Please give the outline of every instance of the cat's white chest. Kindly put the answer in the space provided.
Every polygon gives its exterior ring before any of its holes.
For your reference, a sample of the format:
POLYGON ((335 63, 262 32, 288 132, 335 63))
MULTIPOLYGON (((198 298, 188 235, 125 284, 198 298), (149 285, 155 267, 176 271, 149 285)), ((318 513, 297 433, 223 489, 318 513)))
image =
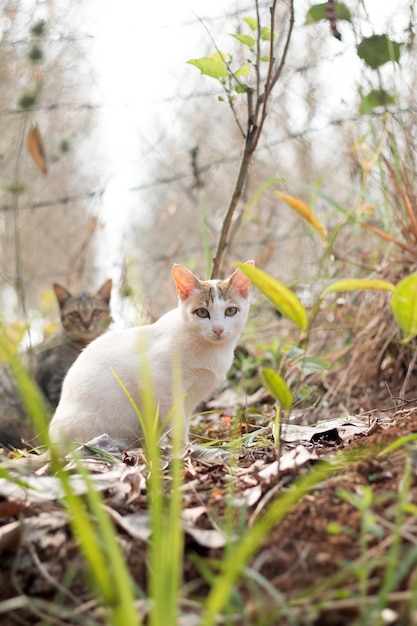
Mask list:
POLYGON ((208 398, 220 385, 224 381, 233 361, 233 347, 218 346, 216 350, 206 350, 204 357, 195 355, 187 358, 183 366, 184 374, 184 391, 186 395, 185 403, 187 412, 191 413, 194 408, 200 403, 208 398))

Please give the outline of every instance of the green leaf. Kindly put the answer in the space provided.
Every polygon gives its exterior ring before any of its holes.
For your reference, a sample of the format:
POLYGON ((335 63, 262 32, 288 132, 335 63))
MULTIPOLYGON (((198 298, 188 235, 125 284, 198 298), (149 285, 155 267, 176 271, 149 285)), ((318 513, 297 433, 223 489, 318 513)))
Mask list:
POLYGON ((18 195, 23 194, 26 190, 24 184, 19 181, 13 181, 5 180, 2 185, 5 190, 13 194, 18 195))
POLYGON ((254 194, 248 205, 249 212, 256 204, 268 188, 276 184, 279 184, 286 181, 286 179, 282 177, 279 178, 276 177, 269 179, 260 185, 254 194))
POLYGON ((248 17, 244 17, 243 20, 249 27, 252 31, 256 31, 258 27, 258 23, 256 18, 248 17))
POLYGON ((238 40, 238 41, 251 48, 255 46, 256 42, 255 38, 249 35, 239 34, 232 34, 231 36, 238 40))
POLYGON ((37 101, 37 93, 35 90, 31 91, 26 89, 20 96, 18 100, 18 105, 21 109, 26 110, 32 109, 35 105, 37 101))
POLYGON ((264 385, 268 390, 272 396, 276 398, 284 409, 289 409, 293 402, 293 396, 287 385, 281 376, 279 375, 273 370, 269 368, 264 368, 261 373, 264 385))
POLYGON ((30 49, 28 53, 28 57, 33 63, 39 62, 43 60, 43 53, 41 47, 36 44, 30 48, 30 49))
POLYGON ((403 279, 396 285, 391 301, 391 306, 394 318, 410 340, 417 335, 417 272, 403 279))
POLYGON ((417 433, 411 433, 400 438, 391 443, 378 453, 378 457, 384 456, 388 456, 402 447, 410 443, 417 444, 417 433))
POLYGON ((239 84, 235 87, 235 91, 238 93, 246 93, 248 86, 244 84, 239 84))
POLYGON ((45 20, 40 20, 34 24, 31 28, 30 31, 33 36, 37 37, 41 37, 45 35, 46 29, 46 24, 45 20))
POLYGON ((209 57, 205 57, 198 59, 194 59, 187 61, 187 63, 195 66, 200 70, 201 74, 212 77, 216 79, 227 78, 227 69, 225 61, 225 56, 223 53, 216 51, 209 57))
POLYGON ((301 358, 299 363, 302 371, 303 377, 314 373, 321 373, 331 367, 331 363, 324 358, 307 355, 301 358))
POLYGON ((361 102, 359 110, 360 114, 366 114, 379 107, 385 107, 391 104, 396 104, 397 98, 386 91, 382 89, 371 90, 367 95, 361 97, 361 102))
MULTIPOLYGON (((260 32, 261 38, 264 41, 270 41, 271 39, 271 29, 268 27, 262 27, 260 32)), ((278 40, 277 39, 277 35, 275 33, 274 35, 274 41, 278 40)))
POLYGON ((244 65, 236 71, 235 70, 234 75, 237 79, 238 78, 245 76, 248 76, 250 72, 250 65, 248 64, 246 64, 244 65))
POLYGON ((337 535, 342 533, 343 532, 343 528, 341 525, 334 522, 331 522, 327 524, 326 529, 325 529, 328 534, 337 535))
POLYGON ((374 35, 368 38, 364 38, 357 47, 357 55, 373 70, 390 61, 394 62, 398 62, 400 58, 402 44, 389 39, 386 34, 374 35))
POLYGON ((280 282, 262 270, 246 264, 237 264, 241 271, 250 278, 252 282, 270 301, 281 314, 295 323, 301 330, 305 330, 308 324, 306 311, 296 295, 280 282))
MULTIPOLYGON (((305 24, 311 24, 316 23, 323 20, 327 20, 326 13, 326 9, 327 3, 322 3, 311 6, 307 13, 306 17, 305 24)), ((335 8, 336 16, 337 20, 352 21, 352 16, 350 11, 348 7, 343 3, 339 2, 335 2, 335 8)))
POLYGON ((335 282, 326 287, 323 293, 325 295, 332 292, 341 291, 373 290, 389 291, 393 292, 395 288, 393 284, 387 281, 375 279, 343 279, 335 282))

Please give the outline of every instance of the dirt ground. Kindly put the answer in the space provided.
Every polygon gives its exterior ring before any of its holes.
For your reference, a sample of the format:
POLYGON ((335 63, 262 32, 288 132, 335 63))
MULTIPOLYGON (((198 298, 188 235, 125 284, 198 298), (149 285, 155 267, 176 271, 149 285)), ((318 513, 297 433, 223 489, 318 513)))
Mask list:
MULTIPOLYGON (((234 534, 237 539, 267 510, 269 504, 291 488, 295 481, 323 460, 331 464, 343 454, 342 468, 302 497, 272 530, 255 552, 248 566, 265 584, 256 585, 245 575, 238 586, 241 607, 230 623, 237 624, 353 624, 359 614, 358 601, 372 605, 385 580, 386 556, 395 545, 398 567, 417 547, 417 510, 411 509, 400 519, 401 537, 396 543, 399 513, 398 500, 405 474, 412 472, 406 501, 417 504, 417 483, 415 477, 417 458, 412 442, 388 453, 384 452, 388 445, 417 431, 417 399, 401 403, 386 397, 386 389, 378 388, 369 394, 367 405, 375 409, 356 418, 339 417, 327 428, 322 424, 283 430, 283 442, 278 461, 269 423, 273 410, 271 399, 262 398, 250 413, 259 415, 257 420, 240 421, 227 416, 228 412, 219 410, 195 426, 194 432, 207 432, 210 423, 213 437, 228 439, 244 435, 246 444, 229 460, 201 460, 189 457, 185 459, 183 524, 185 533, 184 569, 185 607, 179 625, 198 624, 198 610, 186 604, 207 594, 202 564, 216 572, 215 562, 224 556, 225 540, 222 528, 229 501, 234 509, 234 534), (364 567, 367 572, 365 593, 360 581, 364 567)), ((100 614, 89 594, 84 564, 71 531, 67 514, 60 504, 45 463, 29 466, 24 462, 18 469, 21 476, 34 478, 33 490, 21 489, 0 477, 0 601, 5 602, 0 620, 2 625, 49 623, 46 617, 56 601, 63 607, 53 624, 72 624, 83 618, 90 624, 100 614)), ((129 454, 114 462, 92 459, 85 462, 96 478, 107 508, 115 524, 129 567, 136 582, 145 589, 149 531, 146 507, 146 470, 140 455, 129 454)), ((415 582, 406 569, 389 592, 386 606, 379 623, 408 624, 417 623, 414 600, 415 582)))

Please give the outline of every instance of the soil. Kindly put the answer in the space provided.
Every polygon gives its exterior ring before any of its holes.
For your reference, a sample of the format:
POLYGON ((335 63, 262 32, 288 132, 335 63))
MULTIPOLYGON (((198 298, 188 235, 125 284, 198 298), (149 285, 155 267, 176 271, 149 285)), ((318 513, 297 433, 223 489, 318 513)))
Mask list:
MULTIPOLYGON (((417 624, 414 577, 411 566, 398 573, 400 566, 409 557, 411 565, 417 561, 417 508, 416 454, 411 442, 386 452, 388 445, 417 432, 417 401, 411 400, 398 406, 383 387, 369 392, 367 405, 374 410, 362 415, 363 429, 346 437, 340 436, 335 429, 313 438, 296 440, 282 444, 280 455, 291 461, 277 473, 277 454, 271 435, 265 433, 241 449, 233 461, 185 458, 184 510, 198 512, 185 529, 184 566, 184 599, 178 624, 199 624, 199 609, 193 600, 208 595, 207 571, 216 574, 226 548, 218 543, 219 531, 230 512, 227 503, 232 498, 235 538, 243 537, 247 531, 281 495, 289 492, 295 483, 322 462, 337 469, 304 494, 281 519, 272 525, 262 544, 257 547, 236 589, 235 609, 227 623, 261 625, 312 624, 316 625, 375 624, 417 624), (384 607, 377 604, 394 559, 397 578, 388 590, 384 607), (404 493, 404 480, 409 480, 404 498, 411 506, 403 512, 399 506, 399 494, 404 493), (302 453, 305 460, 298 465, 290 460, 302 453)), ((100 609, 91 598, 86 570, 65 511, 56 498, 49 497, 37 502, 0 490, 0 605, 2 625, 100 623, 100 609), (53 614, 58 602, 60 612, 49 622, 47 616, 53 614)), ((147 539, 139 537, 119 520, 146 513, 146 469, 141 456, 127 455, 119 465, 130 471, 129 486, 135 475, 139 483, 121 495, 118 490, 124 479, 109 483, 102 491, 105 505, 113 512, 120 542, 132 575, 142 590, 147 586, 147 539)), ((232 420, 220 412, 204 421, 211 423, 217 438, 248 434, 256 427, 248 421, 232 420)), ((273 406, 267 398, 255 408, 265 419, 260 426, 267 430, 273 406)), ((41 479, 49 472, 44 462, 23 470, 41 479)), ((96 474, 113 472, 115 465, 103 463, 95 468, 96 474)), ((194 427, 199 434, 209 427, 201 422, 194 427)))

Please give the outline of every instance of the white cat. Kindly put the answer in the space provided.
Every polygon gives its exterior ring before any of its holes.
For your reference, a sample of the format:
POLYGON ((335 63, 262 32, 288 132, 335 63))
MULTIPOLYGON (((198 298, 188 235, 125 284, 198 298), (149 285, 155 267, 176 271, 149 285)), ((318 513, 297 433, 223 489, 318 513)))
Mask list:
POLYGON ((181 391, 184 395, 182 411, 184 418, 184 445, 188 446, 188 430, 192 411, 200 402, 208 397, 224 379, 232 364, 234 349, 248 317, 251 282, 238 268, 227 280, 200 280, 188 269, 180 265, 174 265, 172 272, 178 296, 178 307, 168 312, 153 324, 119 331, 111 331, 95 340, 84 350, 70 369, 64 380, 60 401, 49 427, 50 440, 55 443, 86 442, 105 432, 120 445, 129 445, 142 435, 137 414, 120 382, 128 391, 139 410, 143 411, 144 378, 140 363, 145 364, 152 377, 152 388, 159 411, 159 418, 162 422, 173 408, 173 366, 180 365, 181 391))

